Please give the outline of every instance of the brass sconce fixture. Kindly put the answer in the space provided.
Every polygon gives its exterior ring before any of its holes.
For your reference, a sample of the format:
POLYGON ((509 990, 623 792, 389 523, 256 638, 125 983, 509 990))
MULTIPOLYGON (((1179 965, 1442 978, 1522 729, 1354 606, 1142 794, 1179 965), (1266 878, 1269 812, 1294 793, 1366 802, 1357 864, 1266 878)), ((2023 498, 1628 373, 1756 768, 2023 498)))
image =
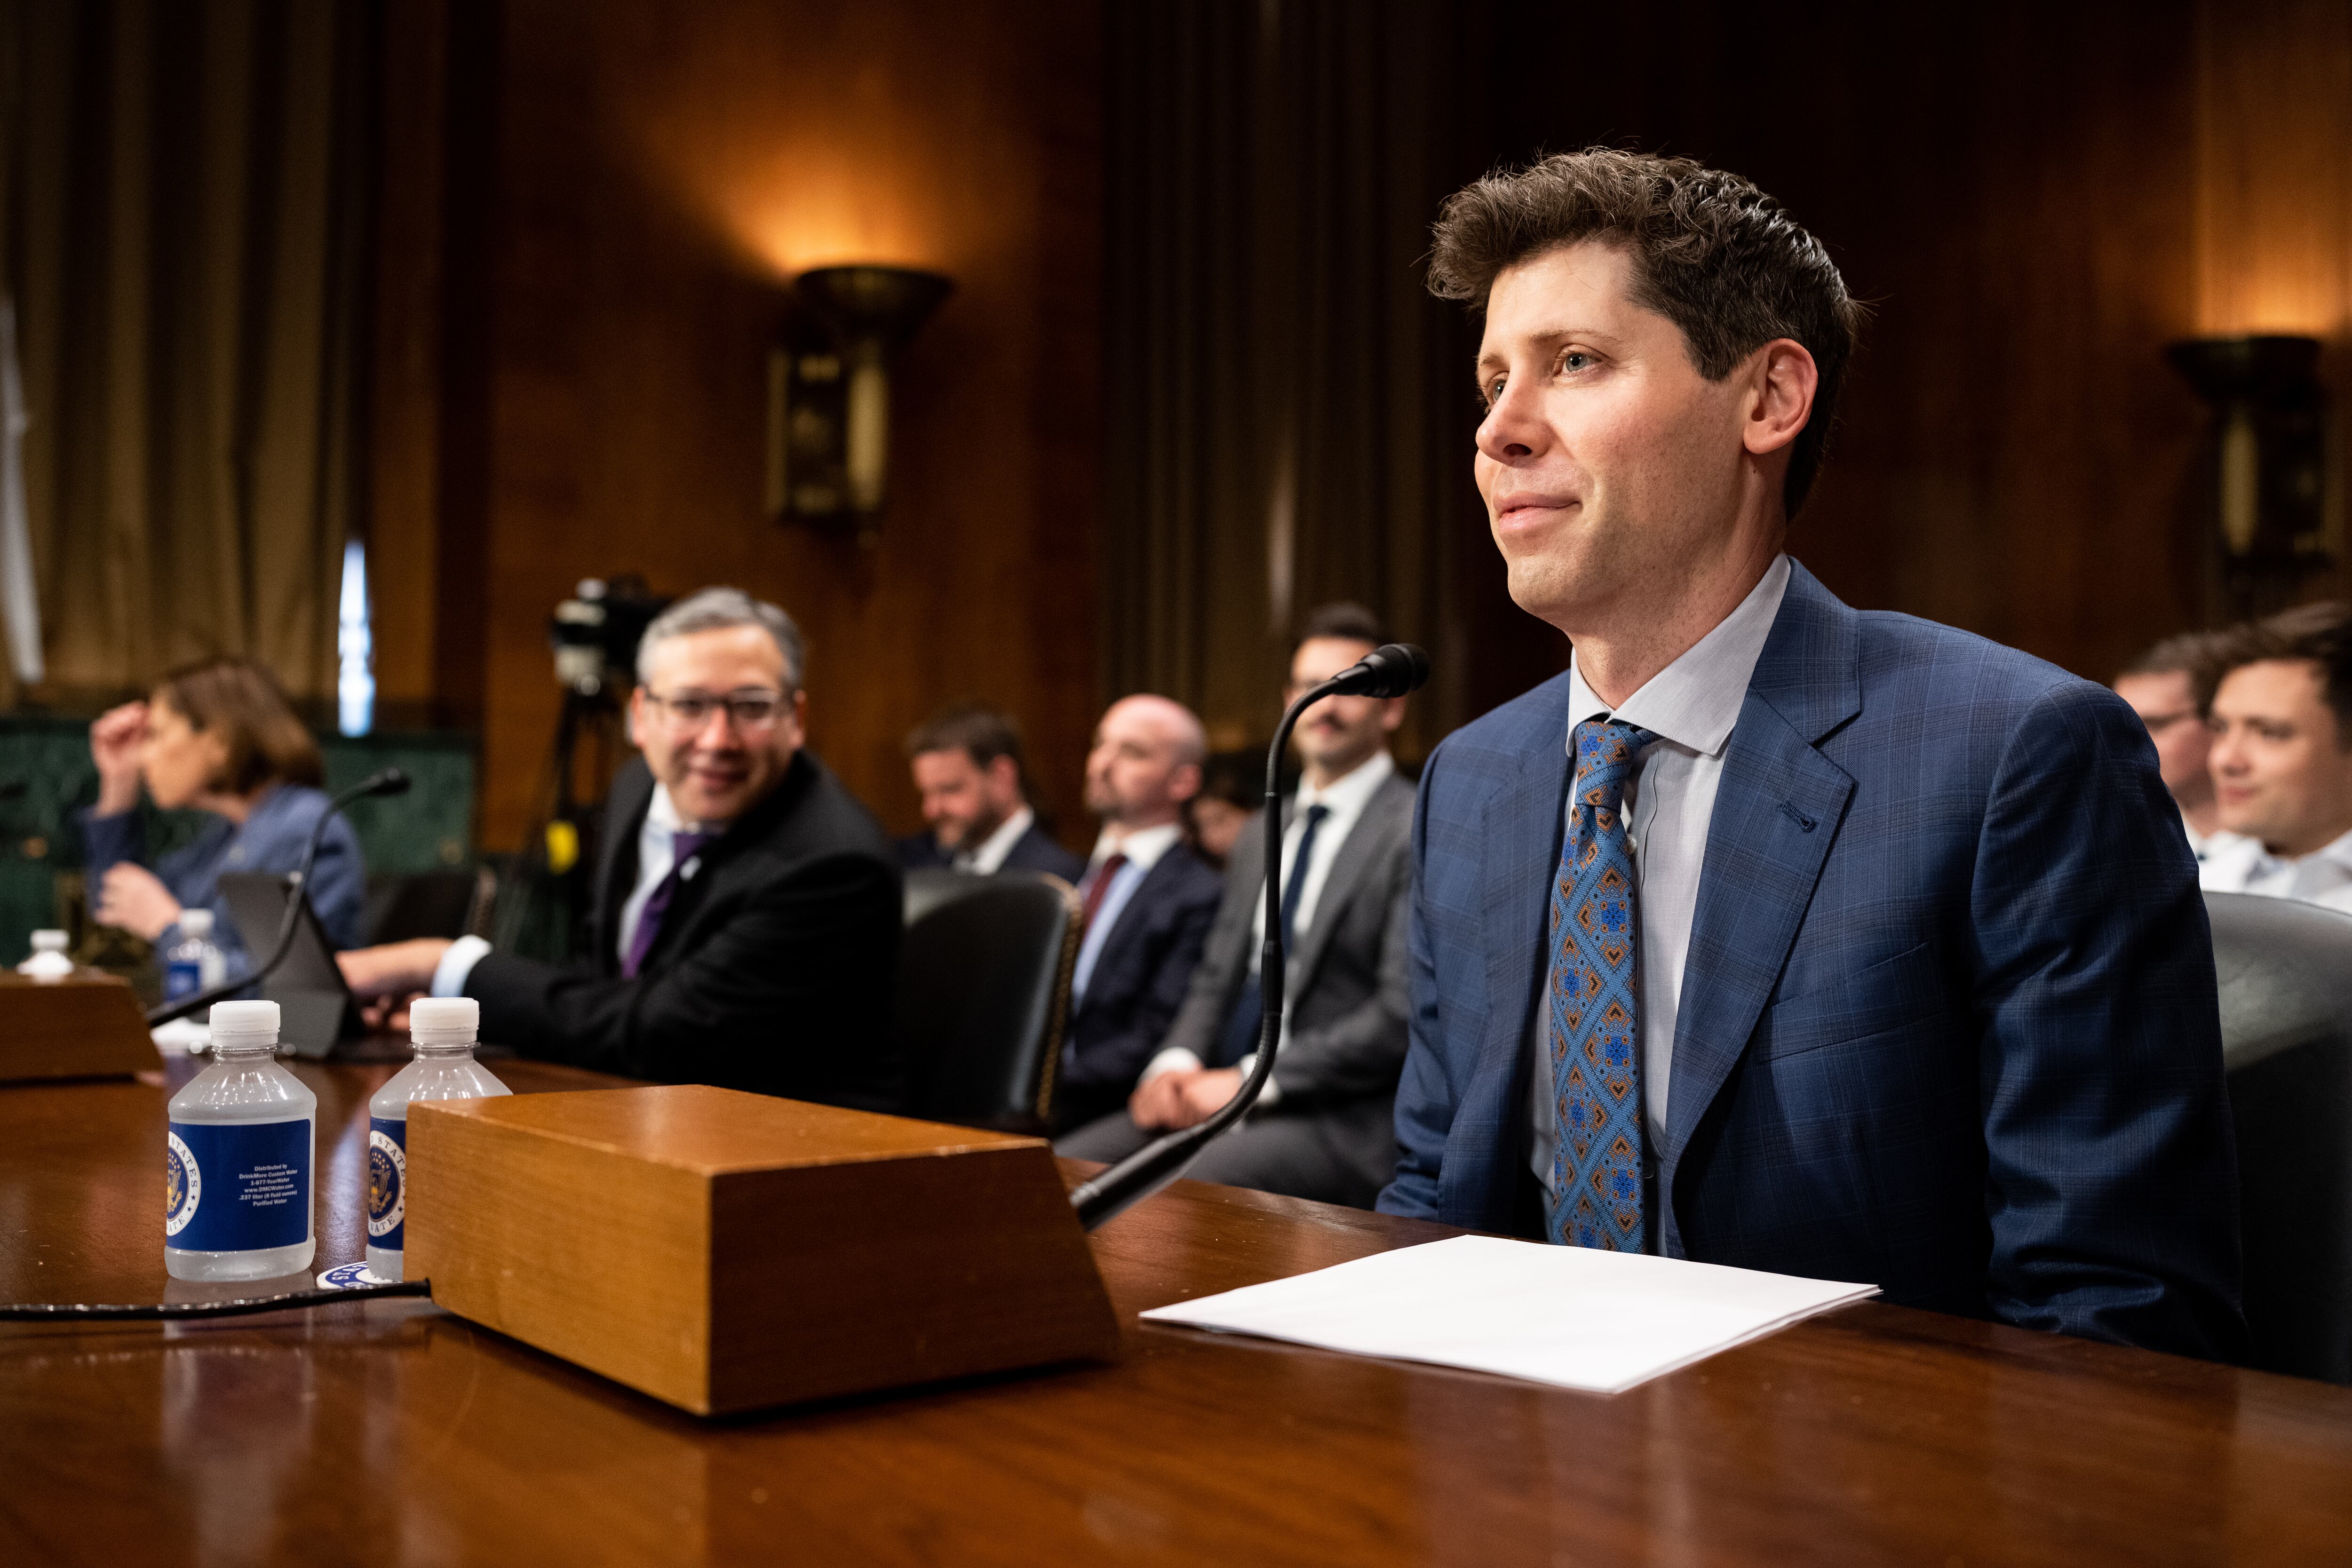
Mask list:
POLYGON ((2254 616, 2291 604, 2303 579, 2329 566, 2334 542, 2326 400, 2315 373, 2322 345, 2307 336, 2258 336, 2187 341, 2170 345, 2165 357, 2216 411, 2215 438, 2209 469, 2225 603, 2219 606, 2230 619, 2254 616))
POLYGON ((769 516, 854 526, 869 544, 888 489, 889 361, 952 290, 952 280, 937 273, 883 266, 850 265, 814 269, 797 279, 795 292, 801 306, 787 342, 770 353, 765 505, 769 516))

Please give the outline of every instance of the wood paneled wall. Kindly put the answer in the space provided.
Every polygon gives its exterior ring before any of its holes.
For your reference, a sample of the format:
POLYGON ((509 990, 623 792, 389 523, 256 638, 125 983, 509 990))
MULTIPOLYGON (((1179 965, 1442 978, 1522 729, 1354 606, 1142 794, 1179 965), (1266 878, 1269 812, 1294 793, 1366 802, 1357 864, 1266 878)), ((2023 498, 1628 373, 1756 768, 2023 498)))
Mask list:
POLYGON ((937 0, 714 0, 662 7, 625 0, 503 0, 502 5, 389 7, 374 542, 383 694, 482 724, 485 844, 511 848, 526 827, 561 703, 544 635, 546 616, 580 577, 641 572, 660 593, 729 582, 785 605, 809 636, 812 743, 895 828, 917 821, 898 739, 934 704, 967 694, 999 701, 1024 719, 1049 803, 1075 817, 1077 773, 1096 701, 1100 89, 1098 15, 1085 0, 955 6, 937 0), (892 500, 875 548, 765 519, 761 503, 766 354, 786 319, 789 277, 809 266, 854 258, 927 266, 954 276, 957 292, 903 355, 895 382, 892 500))
MULTIPOLYGON (((2146 643, 2203 619, 2211 513, 2197 480, 2208 412, 2159 357, 2169 341, 2248 331, 2293 331, 2326 338, 2339 420, 2347 398, 2345 345, 2352 326, 2352 9, 2332 0, 2137 0, 2053 7, 2013 1, 1904 9, 1841 3, 1792 13, 1691 0, 1639 7, 1575 7, 1518 0, 1494 10, 1490 137, 1502 159, 1601 142, 1686 153, 1748 174, 1823 238, 1873 316, 1843 401, 1843 424, 1814 501, 1792 530, 1791 550, 1852 603, 1918 614, 1987 634, 2100 680, 2146 643)), ((1517 676, 1542 674, 1541 647, 1531 647, 1517 676)))
MULTIPOLYGON (((486 839, 507 847, 523 828, 558 708, 542 621, 578 576, 638 570, 668 593, 730 580, 785 603, 811 634, 814 743, 894 827, 915 822, 896 739, 934 703, 967 693, 1003 701, 1029 724, 1037 773, 1076 838, 1076 777, 1098 691, 1103 455, 1098 404, 1122 357, 1102 329, 1104 14, 1097 1, 708 0, 685 7, 616 0, 437 1, 388 7, 373 536, 383 692, 484 726, 486 839), (959 290, 899 365, 891 510, 874 552, 760 515, 763 364, 793 271, 853 257, 922 264, 954 274, 959 290)), ((2260 329, 2323 336, 2340 420, 2352 394, 2352 13, 2337 0, 2105 0, 2061 8, 2013 0, 1893 11, 1848 0, 1792 13, 1691 0, 1630 8, 1476 0, 1443 59, 1465 122, 1443 156, 1465 167, 1601 141, 1687 153, 1749 174, 1826 239, 1874 314, 1831 463, 1793 547, 1849 600, 1960 624, 2101 679, 2135 648, 2204 615, 2206 412, 2159 358, 2172 339, 2260 329)), ((1559 639, 1509 607, 1470 485, 1465 416, 1459 481, 1437 535, 1453 542, 1447 716, 1473 714, 1559 667, 1559 639)), ((1200 658, 1250 660, 1203 683, 1263 680, 1263 649, 1204 641, 1200 658)), ((1263 540, 1233 570, 1263 573, 1263 540)))

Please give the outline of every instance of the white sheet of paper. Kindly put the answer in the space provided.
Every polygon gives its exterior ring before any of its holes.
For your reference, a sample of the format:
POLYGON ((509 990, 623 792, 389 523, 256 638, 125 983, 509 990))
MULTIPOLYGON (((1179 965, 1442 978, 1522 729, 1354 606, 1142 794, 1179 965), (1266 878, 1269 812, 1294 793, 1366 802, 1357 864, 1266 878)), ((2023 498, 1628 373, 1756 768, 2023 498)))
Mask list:
POLYGON ((1317 1271, 1144 1311, 1144 1320, 1266 1337, 1355 1353, 1467 1368, 1600 1393, 1617 1393, 1807 1317, 1877 1293, 1876 1286, 1816 1280, 1675 1259, 1483 1237, 1460 1237, 1373 1255, 1317 1271))

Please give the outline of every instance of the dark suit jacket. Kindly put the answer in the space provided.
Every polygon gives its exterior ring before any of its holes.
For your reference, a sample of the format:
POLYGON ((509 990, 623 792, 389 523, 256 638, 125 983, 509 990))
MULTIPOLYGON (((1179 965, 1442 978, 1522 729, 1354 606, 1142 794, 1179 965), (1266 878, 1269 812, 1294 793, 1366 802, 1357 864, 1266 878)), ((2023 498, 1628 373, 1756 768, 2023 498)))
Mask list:
POLYGON ((1222 878, 1181 840, 1155 864, 1119 914, 1097 960, 1085 996, 1067 1024, 1066 1058, 1056 1088, 1057 1121, 1066 1126, 1121 1107, 1143 1068, 1159 1047, 1184 998, 1222 893, 1222 878))
MULTIPOLYGON (((1393 1163, 1393 1099, 1407 1045, 1407 932, 1411 868, 1409 852, 1415 788, 1402 777, 1391 777, 1375 792, 1339 848, 1308 928, 1298 934, 1286 966, 1291 1030, 1272 1074, 1279 1097, 1267 1114, 1318 1117, 1326 1121, 1332 1139, 1379 1185, 1393 1163)), ((1215 1065, 1231 1015, 1251 971, 1256 916, 1265 898, 1265 826, 1262 812, 1244 824, 1226 869, 1223 895, 1185 1000, 1160 1048, 1181 1047, 1215 1065)), ((1286 826, 1295 810, 1295 795, 1283 808, 1286 826)))
MULTIPOLYGON (((1034 821, 1015 843, 999 868, 1036 871, 1050 874, 1074 885, 1084 876, 1087 861, 1061 846, 1034 821)), ((898 840, 903 868, 909 870, 951 868, 953 857, 939 844, 934 835, 928 832, 898 840)))
POLYGON ((900 1073, 887 1027, 900 921, 900 876, 893 846, 877 824, 812 753, 800 752, 775 789, 701 854, 699 873, 680 883, 638 977, 621 978, 615 936, 619 914, 635 882, 637 840, 654 786, 642 759, 622 769, 608 797, 593 920, 592 962, 567 969, 495 952, 480 959, 465 989, 482 1003, 482 1037, 533 1056, 658 1081, 705 1083, 886 1110, 898 1109, 900 1073))
MULTIPOLYGON (((2187 1353, 2228 1356, 2241 1341, 2235 1156, 2222 1079, 2213 959, 2193 864, 2143 726, 2113 693, 2011 649, 1905 616, 1854 612, 1795 568, 1730 739, 1709 832, 1677 1025, 1659 1175, 1664 1250, 1691 1258, 1883 1286, 1888 1300, 2187 1353)), ((1565 674, 1450 736, 1423 772, 1415 826, 1412 1044, 1396 1109, 1401 1163, 1383 1210, 1507 1229, 1526 1153, 1523 1110, 1568 774, 1565 674)))

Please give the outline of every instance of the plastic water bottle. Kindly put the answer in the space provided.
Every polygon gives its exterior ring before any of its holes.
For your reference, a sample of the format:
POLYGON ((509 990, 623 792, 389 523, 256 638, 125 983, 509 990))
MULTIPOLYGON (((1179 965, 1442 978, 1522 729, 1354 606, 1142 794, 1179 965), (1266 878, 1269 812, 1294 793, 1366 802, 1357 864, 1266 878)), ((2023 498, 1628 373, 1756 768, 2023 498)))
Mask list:
POLYGON ((170 1100, 168 1110, 165 1263, 172 1278, 198 1281, 269 1279, 307 1269, 315 1253, 312 1210, 317 1096, 273 1058, 280 1025, 279 1006, 273 1001, 217 1003, 210 1013, 214 1060, 170 1100))
POLYGON ((175 1002, 221 984, 226 978, 226 957, 211 940, 214 929, 214 912, 204 908, 184 909, 178 920, 181 940, 166 950, 164 970, 164 1002, 175 1002))
POLYGON ((52 983, 69 977, 76 968, 68 952, 68 933, 60 930, 37 930, 31 933, 31 954, 17 966, 18 973, 37 981, 52 983))
POLYGON ((415 1056, 370 1101, 366 1264, 369 1271, 383 1280, 399 1281, 403 1277, 406 1195, 405 1140, 409 1107, 415 1102, 507 1096, 512 1091, 474 1060, 479 1024, 479 1003, 473 998, 420 998, 411 1003, 409 1014, 415 1056))

